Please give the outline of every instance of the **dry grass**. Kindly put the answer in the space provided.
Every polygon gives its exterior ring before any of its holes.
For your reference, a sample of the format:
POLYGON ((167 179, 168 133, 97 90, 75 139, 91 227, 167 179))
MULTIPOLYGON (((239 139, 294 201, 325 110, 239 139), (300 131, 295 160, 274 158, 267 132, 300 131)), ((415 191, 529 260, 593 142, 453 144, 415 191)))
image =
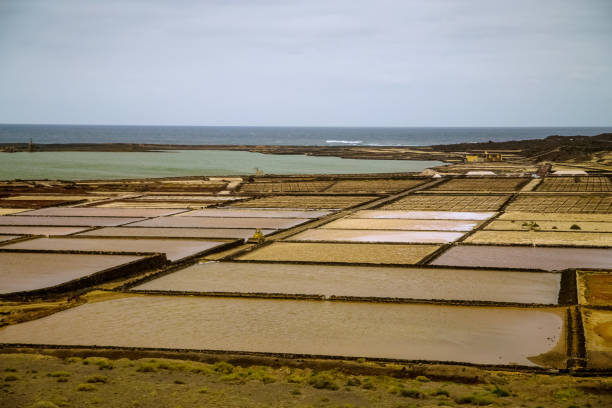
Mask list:
POLYGON ((560 245, 583 246, 612 246, 612 233, 577 232, 549 231, 497 231, 488 230, 484 231, 479 231, 465 239, 465 243, 484 244, 518 244, 541 245, 560 245))
POLYGON ((542 182, 537 190, 539 191, 554 192, 612 192, 612 184, 608 177, 547 177, 542 180, 542 182))
POLYGON ((339 243, 330 244, 326 243, 299 243, 277 242, 239 257, 240 260, 290 261, 307 262, 342 262, 384 264, 414 264, 440 247, 436 245, 417 245, 363 244, 339 243))
POLYGON ((518 191, 519 186, 528 180, 524 178, 462 178, 460 179, 452 179, 435 187, 431 190, 440 191, 462 191, 493 192, 518 191))
POLYGON ((380 208, 380 210, 415 210, 450 211, 497 211, 509 197, 504 195, 450 195, 416 194, 404 198, 380 208))
POLYGON ((521 195, 506 207, 508 211, 529 212, 558 213, 595 213, 608 214, 612 213, 612 196, 602 196, 556 195, 545 195, 541 196, 533 195, 521 195))

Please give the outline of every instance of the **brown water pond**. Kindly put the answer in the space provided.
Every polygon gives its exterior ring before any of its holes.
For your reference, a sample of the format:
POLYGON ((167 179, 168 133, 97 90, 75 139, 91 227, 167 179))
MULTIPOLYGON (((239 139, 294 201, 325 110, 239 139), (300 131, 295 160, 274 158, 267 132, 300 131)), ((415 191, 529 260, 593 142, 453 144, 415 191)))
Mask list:
POLYGON ((333 221, 320 227, 326 229, 357 229, 380 230, 399 230, 442 231, 470 231, 480 223, 477 221, 449 220, 420 220, 398 219, 364 219, 345 218, 333 221))
POLYGON ((597 369, 612 369, 612 310, 582 309, 582 318, 584 329, 587 357, 587 367, 597 369))
POLYGON ((405 359, 453 361, 486 364, 516 364, 532 366, 539 364, 561 368, 564 363, 564 309, 536 309, 464 307, 451 306, 312 301, 161 296, 135 296, 84 305, 36 320, 0 329, 0 342, 7 343, 110 346, 221 350, 405 359))
POLYGON ((443 211, 413 211, 391 210, 364 210, 355 212, 350 218, 386 218, 409 219, 420 219, 443 220, 485 220, 495 215, 495 212, 465 212, 443 211))
POLYGON ((337 262, 383 264, 414 264, 438 249, 438 245, 381 244, 355 243, 326 243, 304 242, 297 243, 291 242, 276 242, 243 255, 238 259, 247 260, 275 261, 320 262, 337 262))
POLYGON ((208 217, 160 217, 162 218, 151 219, 131 224, 131 226, 148 227, 188 228, 250 228, 281 229, 289 228, 310 221, 310 219, 286 218, 230 218, 208 217))
POLYGON ((461 245, 449 249, 431 263, 433 265, 443 265, 516 268, 553 270, 560 270, 568 268, 612 268, 612 249, 576 248, 494 246, 482 245, 461 245))
MULTIPOLYGON (((107 227, 78 234, 78 236, 137 237, 161 237, 184 238, 217 238, 246 239, 250 238, 255 234, 256 229, 240 229, 204 228, 165 228, 143 227, 107 227)), ((276 230, 263 229, 262 232, 265 236, 275 232, 276 230)))
POLYGON ((4 235, 0 235, 0 243, 3 242, 9 241, 15 239, 20 237, 18 236, 4 235))
POLYGON ((109 255, 56 254, 50 253, 20 253, 0 252, 0 294, 40 289, 54 286, 93 274, 97 272, 131 262, 142 258, 137 256, 109 255))
POLYGON ((215 247, 225 243, 225 242, 197 240, 162 239, 98 238, 39 238, 8 245, 3 247, 9 249, 21 249, 55 251, 62 250, 112 252, 162 253, 166 254, 167 259, 173 262, 181 259, 215 247))
POLYGON ((305 210, 301 211, 297 210, 282 210, 276 209, 272 210, 238 209, 204 209, 200 210, 195 210, 180 214, 182 216, 207 217, 221 217, 262 218, 319 218, 331 214, 331 211, 327 211, 305 210))
POLYGON ((128 208, 110 208, 88 207, 50 207, 29 211, 22 215, 37 216, 70 216, 93 217, 154 217, 172 215, 184 211, 180 209, 162 209, 128 208))
POLYGON ((455 241, 465 234, 458 232, 422 231, 359 230, 347 229, 310 229, 288 238, 288 240, 305 241, 337 241, 366 242, 391 242, 414 243, 446 243, 455 241))
POLYGON ((550 273, 450 269, 343 266, 278 264, 221 262, 209 262, 194 265, 138 286, 133 289, 141 290, 255 293, 270 293, 349 296, 362 297, 383 297, 417 299, 458 300, 551 304, 557 304, 560 285, 560 274, 550 273))
POLYGON ((0 217, 0 225, 11 226, 117 226, 137 221, 143 220, 143 218, 111 217, 94 217, 76 216, 72 217, 66 216, 23 216, 19 215, 15 216, 4 216, 0 217))
POLYGON ((57 227, 49 226, 51 227, 37 226, 0 226, 0 234, 9 234, 32 235, 67 235, 89 230, 85 227, 57 227))

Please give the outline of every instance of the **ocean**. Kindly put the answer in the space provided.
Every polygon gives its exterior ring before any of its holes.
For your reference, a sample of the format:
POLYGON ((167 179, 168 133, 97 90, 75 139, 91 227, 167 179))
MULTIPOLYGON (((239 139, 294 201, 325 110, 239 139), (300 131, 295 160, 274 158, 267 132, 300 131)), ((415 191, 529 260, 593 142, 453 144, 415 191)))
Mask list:
POLYGON ((336 145, 397 146, 417 146, 471 142, 501 141, 542 138, 553 135, 573 136, 578 135, 594 135, 612 131, 612 127, 406 127, 384 128, 318 127, 239 127, 217 126, 141 126, 37 125, 0 124, 0 143, 28 143, 31 137, 34 143, 44 144, 51 143, 138 143, 167 144, 282 145, 332 146, 336 145))

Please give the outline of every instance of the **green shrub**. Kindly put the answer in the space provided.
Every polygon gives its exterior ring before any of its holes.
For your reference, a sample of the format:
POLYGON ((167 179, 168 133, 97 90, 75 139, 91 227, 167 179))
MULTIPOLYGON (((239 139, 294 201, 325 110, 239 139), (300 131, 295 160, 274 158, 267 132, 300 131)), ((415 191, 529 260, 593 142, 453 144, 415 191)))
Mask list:
POLYGON ((6 382, 15 381, 16 381, 20 378, 17 375, 13 374, 9 374, 4 377, 4 381, 6 382))
POLYGON ((90 377, 86 380, 87 382, 88 383, 107 383, 108 381, 108 377, 99 375, 95 375, 90 377))
POLYGON ((360 386, 361 384, 361 382, 359 378, 355 377, 349 377, 347 380, 346 385, 349 386, 360 386))
POLYGON ((405 388, 400 390, 400 395, 404 397, 416 398, 417 399, 424 398, 424 394, 420 391, 416 389, 405 389, 405 388))
POLYGON ((222 362, 218 362, 213 365, 215 373, 216 372, 222 374, 231 374, 234 370, 234 366, 231 364, 226 362, 220 361, 222 362))
POLYGON ((491 392, 499 397, 506 397, 510 396, 510 393, 507 391, 501 388, 497 385, 496 384, 493 390, 493 391, 491 392))
POLYGON ((59 377, 57 380, 58 383, 63 383, 68 382, 68 378, 66 377, 59 377))
POLYGON ((179 379, 175 379, 177 380, 174 380, 174 384, 183 385, 181 384, 186 384, 185 381, 179 379))
POLYGON ((79 384, 79 386, 77 388, 78 391, 92 391, 96 390, 96 388, 93 384, 83 383, 84 384, 79 384))
POLYGON ((88 365, 90 364, 98 366, 100 370, 109 369, 109 370, 114 368, 114 366, 112 362, 107 358, 101 357, 89 357, 85 359, 84 358, 83 363, 84 365, 88 365))
POLYGON ((338 390, 339 386, 335 383, 334 379, 330 374, 325 372, 322 372, 312 376, 309 380, 309 384, 315 388, 319 389, 338 390))
POLYGON ((443 396, 450 397, 450 393, 447 390, 443 389, 437 389, 439 390, 435 390, 432 394, 434 396, 443 396))
POLYGON ((484 396, 475 394, 470 394, 472 395, 467 395, 461 396, 455 399, 458 404, 470 404, 478 406, 482 406, 491 405, 493 401, 484 396))
POLYGON ((564 400, 573 399, 577 397, 582 395, 582 392, 574 388, 568 388, 566 389, 557 391, 554 395, 556 398, 564 400))
POLYGON ((361 388, 363 389, 370 390, 375 390, 376 388, 376 386, 368 379, 366 379, 362 384, 361 388))
POLYGON ((137 368, 136 372, 153 372, 157 371, 157 366, 155 363, 147 362, 141 362, 137 368))
POLYGON ((54 372, 48 373, 47 376, 52 377, 68 377, 72 374, 66 371, 56 371, 54 372))
POLYGON ((17 372, 17 369, 13 368, 5 368, 4 371, 7 372, 17 372))
POLYGON ((416 379, 416 381, 423 382, 428 382, 431 380, 425 376, 418 376, 414 379, 416 379))

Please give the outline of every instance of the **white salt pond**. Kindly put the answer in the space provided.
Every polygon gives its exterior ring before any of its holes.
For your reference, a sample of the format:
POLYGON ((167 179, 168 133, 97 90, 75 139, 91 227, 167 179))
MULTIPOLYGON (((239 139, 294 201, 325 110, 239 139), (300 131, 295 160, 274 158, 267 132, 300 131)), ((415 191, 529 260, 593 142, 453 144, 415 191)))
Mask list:
POLYGON ((345 218, 333 221, 318 228, 327 229, 357 229, 380 230, 404 230, 437 231, 470 231, 479 225, 479 221, 449 220, 421 220, 399 219, 365 219, 345 218))
MULTIPOLYGON (((166 228, 144 227, 108 227, 77 234, 79 236, 116 237, 152 237, 185 238, 217 238, 240 239, 247 239, 253 237, 257 229, 243 229, 233 228, 229 229, 217 228, 166 228)), ((276 230, 264 229, 261 231, 265 236, 278 231, 276 230)))
POLYGON ((310 229, 287 238, 287 240, 298 241, 311 241, 366 242, 391 242, 414 243, 445 243, 452 242, 463 236, 463 233, 457 232, 421 231, 409 231, 369 230, 336 229, 310 229))
POLYGON ((226 242, 182 239, 142 239, 120 238, 115 239, 111 238, 72 238, 39 238, 7 245, 2 248, 9 249, 22 249, 44 251, 80 251, 113 252, 158 253, 164 253, 169 261, 173 262, 199 253, 210 249, 225 243, 226 242))
POLYGON ((201 210, 194 210, 180 214, 180 216, 209 217, 225 217, 256 218, 260 217, 263 218, 319 218, 331 214, 331 211, 303 210, 285 210, 273 209, 267 210, 245 209, 203 209, 201 210))
POLYGON ((9 226, 91 226, 117 226, 143 220, 143 218, 113 217, 97 217, 75 216, 25 216, 19 215, 15 216, 12 215, 8 216, 0 216, 0 225, 9 226))
POLYGON ((0 242, 4 242, 13 240, 14 239, 19 238, 19 236, 4 235, 0 235, 0 242))
POLYGON ((136 256, 112 255, 57 254, 49 253, 22 253, 0 252, 0 293, 5 294, 15 292, 27 291, 51 287, 58 285, 108 269, 116 267, 143 258, 136 256))
POLYGON ((257 217, 251 218, 232 218, 210 217, 178 217, 164 217, 147 220, 131 224, 130 226, 147 227, 187 228, 251 228, 274 229, 286 229, 312 220, 309 219, 291 218, 261 218, 257 217))
POLYGON ((470 270, 439 268, 408 268, 279 264, 224 262, 207 262, 194 265, 135 287, 134 290, 253 293, 274 293, 311 295, 369 297, 503 302, 549 304, 557 304, 561 277, 558 273, 500 271, 488 270, 470 270))
POLYGON ((462 245, 450 248, 430 263, 434 265, 473 266, 499 268, 519 268, 553 270, 561 270, 569 268, 597 268, 612 269, 612 249, 579 248, 506 246, 468 245, 462 245))
POLYGON ((413 211, 391 210, 362 210, 353 214, 348 218, 381 218, 404 219, 418 219, 441 220, 485 220, 490 218, 496 214, 495 212, 465 212, 443 211, 413 211))
POLYGON ((368 302, 340 302, 164 296, 135 296, 102 302, 90 303, 36 320, 0 329, 0 342, 5 343, 200 349, 298 354, 463 362, 483 364, 516 364, 530 366, 542 365, 560 367, 565 364, 564 323, 564 309, 532 309, 467 307, 403 304, 380 304, 368 302), (541 355, 557 350, 562 352, 552 358, 541 355))
POLYGON ((93 217, 152 217, 165 216, 179 213, 185 211, 185 209, 167 209, 145 208, 111 208, 89 207, 50 207, 21 213, 21 215, 36 216, 70 216, 93 217))

